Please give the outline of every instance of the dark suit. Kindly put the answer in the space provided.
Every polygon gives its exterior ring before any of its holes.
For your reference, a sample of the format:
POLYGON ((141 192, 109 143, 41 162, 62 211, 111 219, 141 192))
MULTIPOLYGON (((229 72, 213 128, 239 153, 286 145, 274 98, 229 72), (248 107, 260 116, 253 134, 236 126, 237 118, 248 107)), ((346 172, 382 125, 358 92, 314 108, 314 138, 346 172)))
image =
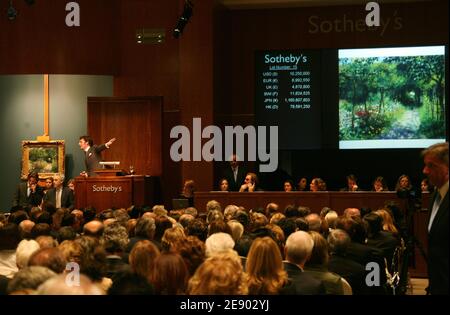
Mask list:
POLYGON ((229 191, 239 191, 239 190, 241 186, 244 182, 247 172, 247 171, 241 164, 238 168, 236 180, 234 178, 234 174, 232 169, 230 165, 224 170, 223 174, 223 178, 227 179, 229 186, 229 191))
MULTIPOLYGON (((62 187, 61 200, 61 208, 65 208, 72 209, 74 208, 74 197, 73 192, 70 188, 66 187, 62 187)), ((44 201, 48 202, 56 206, 56 190, 57 189, 53 188, 48 190, 44 197, 44 201)))
POLYGON ((322 295, 326 293, 325 288, 322 282, 316 279, 312 276, 304 272, 301 268, 296 265, 286 261, 284 261, 283 264, 284 270, 287 272, 289 279, 292 283, 294 287, 293 293, 290 289, 288 292, 281 292, 281 294, 311 295, 322 295))
POLYGON ((87 173, 89 177, 96 176, 98 175, 94 172, 94 171, 101 168, 99 163, 102 161, 101 152, 107 148, 105 144, 103 144, 98 146, 96 145, 91 146, 87 152, 85 152, 85 161, 86 173, 87 173))
MULTIPOLYGON (((448 190, 440 205, 432 223, 431 229, 428 233, 428 265, 429 289, 431 294, 449 294, 449 231, 449 194, 448 190)), ((431 198, 431 204, 429 213, 428 222, 430 218, 432 208, 438 191, 436 191, 431 198)))
POLYGON ((40 205, 42 200, 43 194, 43 188, 38 186, 37 185, 36 190, 33 194, 31 191, 29 197, 28 194, 28 182, 23 182, 18 185, 16 190, 15 193, 13 201, 13 207, 16 206, 28 207, 28 206, 32 207, 40 205))
POLYGON ((345 257, 345 255, 332 254, 329 261, 328 270, 337 274, 346 279, 352 288, 354 295, 368 294, 368 288, 365 284, 366 271, 363 265, 345 257))
POLYGON ((380 232, 368 238, 367 243, 368 246, 373 247, 380 249, 383 253, 383 257, 386 258, 388 265, 387 267, 390 268, 395 250, 400 243, 398 239, 391 233, 384 231, 380 231, 380 232))

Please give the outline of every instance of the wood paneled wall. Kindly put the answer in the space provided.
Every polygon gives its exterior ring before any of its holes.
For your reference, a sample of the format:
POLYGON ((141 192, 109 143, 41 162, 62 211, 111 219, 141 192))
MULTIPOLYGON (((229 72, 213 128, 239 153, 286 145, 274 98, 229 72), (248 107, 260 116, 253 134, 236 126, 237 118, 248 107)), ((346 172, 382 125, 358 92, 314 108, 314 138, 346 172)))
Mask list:
POLYGON ((115 136, 116 140, 110 149, 104 151, 103 155, 104 161, 120 161, 120 167, 125 170, 128 170, 129 166, 133 164, 136 174, 143 175, 162 176, 162 165, 162 97, 118 98, 95 98, 88 98, 88 131, 90 135, 97 144, 104 143, 115 136))
POLYGON ((7 18, 6 11, 10 1, 0 1, 0 61, 0 74, 97 74, 106 75, 116 74, 118 69, 117 61, 119 49, 119 44, 116 39, 118 31, 117 15, 119 0, 78 0, 81 10, 81 27, 68 27, 65 23, 66 13, 65 8, 67 1, 41 0, 30 6, 26 5, 25 1, 14 1, 13 4, 18 12, 16 19, 11 21, 7 18))

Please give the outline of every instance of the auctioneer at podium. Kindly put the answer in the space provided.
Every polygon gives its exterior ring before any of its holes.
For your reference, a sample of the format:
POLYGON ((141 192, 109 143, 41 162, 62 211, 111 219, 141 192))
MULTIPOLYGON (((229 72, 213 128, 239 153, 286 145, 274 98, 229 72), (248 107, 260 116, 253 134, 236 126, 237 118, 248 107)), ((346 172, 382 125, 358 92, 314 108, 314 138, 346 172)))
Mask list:
POLYGON ((109 148, 116 139, 114 138, 110 139, 107 143, 100 145, 94 145, 93 141, 90 136, 85 135, 79 138, 79 145, 81 149, 85 152, 85 164, 86 170, 79 174, 86 177, 94 177, 99 175, 94 172, 100 168, 100 162, 102 161, 101 152, 104 150, 109 148))

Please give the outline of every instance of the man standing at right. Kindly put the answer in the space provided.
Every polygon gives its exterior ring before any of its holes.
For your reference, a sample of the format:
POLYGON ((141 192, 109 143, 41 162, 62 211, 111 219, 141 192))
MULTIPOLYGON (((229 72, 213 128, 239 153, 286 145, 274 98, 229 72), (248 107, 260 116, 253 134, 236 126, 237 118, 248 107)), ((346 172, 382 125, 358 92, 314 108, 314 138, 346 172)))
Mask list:
POLYGON ((435 193, 431 197, 429 221, 428 222, 428 261, 429 293, 433 295, 438 294, 449 294, 449 198, 448 194, 449 186, 449 144, 447 142, 433 145, 423 151, 422 155, 424 159, 424 167, 423 172, 428 178, 430 183, 436 187, 435 193))

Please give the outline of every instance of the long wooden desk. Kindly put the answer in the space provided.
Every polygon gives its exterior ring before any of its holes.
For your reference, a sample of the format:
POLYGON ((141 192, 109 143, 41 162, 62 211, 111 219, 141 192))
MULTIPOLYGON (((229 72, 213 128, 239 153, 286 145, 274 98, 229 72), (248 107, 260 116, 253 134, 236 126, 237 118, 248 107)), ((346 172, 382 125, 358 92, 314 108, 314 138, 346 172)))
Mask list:
MULTIPOLYGON (((283 210, 287 205, 306 206, 314 212, 318 214, 323 207, 329 207, 340 214, 347 208, 351 207, 360 208, 368 208, 374 210, 381 208, 387 203, 393 202, 397 204, 401 210, 406 211, 407 207, 407 200, 399 198, 395 192, 335 192, 331 191, 323 192, 255 192, 251 193, 227 192, 221 192, 213 191, 211 192, 196 192, 194 195, 194 205, 200 213, 205 212, 207 201, 214 200, 220 202, 223 208, 228 205, 232 204, 241 206, 248 210, 252 209, 263 208, 270 202, 277 203, 283 210)), ((415 211, 413 215, 411 227, 417 240, 427 249, 427 229, 426 225, 428 213, 429 193, 422 194, 422 210, 415 211)), ((414 256, 411 262, 410 274, 414 277, 427 277, 426 264, 416 245, 414 252, 414 256)))
POLYGON ((340 214, 348 207, 377 209, 383 207, 386 202, 397 202, 401 207, 405 207, 405 200, 398 198, 396 192, 335 192, 331 191, 323 192, 255 192, 251 193, 227 192, 196 192, 194 196, 194 203, 198 211, 202 212, 206 211, 206 203, 210 200, 217 200, 224 206, 231 204, 242 206, 248 210, 260 208, 265 208, 268 203, 275 202, 283 209, 288 205, 305 206, 309 207, 314 212, 319 212, 324 207, 329 207, 340 214))

